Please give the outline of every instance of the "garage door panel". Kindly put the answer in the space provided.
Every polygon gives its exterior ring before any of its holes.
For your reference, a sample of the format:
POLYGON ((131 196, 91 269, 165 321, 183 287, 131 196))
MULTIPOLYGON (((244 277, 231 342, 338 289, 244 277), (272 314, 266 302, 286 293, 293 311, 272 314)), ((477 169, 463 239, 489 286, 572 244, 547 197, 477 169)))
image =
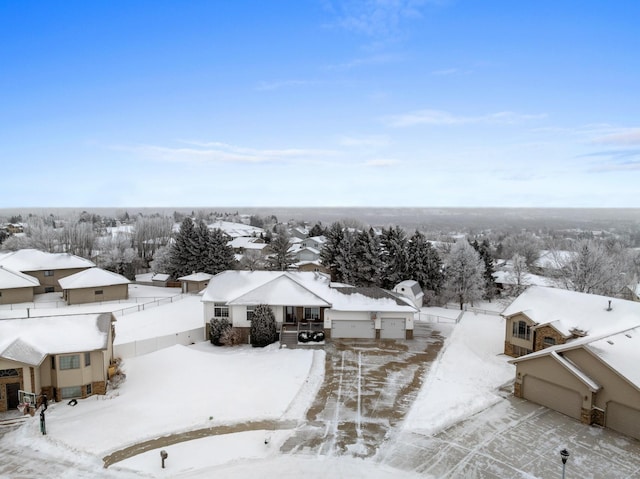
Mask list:
POLYGON ((380 335, 381 339, 404 339, 406 336, 406 323, 405 319, 401 318, 382 318, 381 321, 381 328, 380 335))
POLYGON ((608 402, 606 410, 606 427, 617 431, 640 440, 640 410, 615 402, 608 402))
POLYGON ((579 392, 558 385, 535 377, 527 375, 524 379, 523 384, 523 398, 552 409, 579 420, 581 419, 582 398, 579 392))
POLYGON ((343 338, 347 339, 352 338, 356 338, 375 339, 375 329, 373 321, 367 320, 333 320, 331 334, 332 338, 343 338))

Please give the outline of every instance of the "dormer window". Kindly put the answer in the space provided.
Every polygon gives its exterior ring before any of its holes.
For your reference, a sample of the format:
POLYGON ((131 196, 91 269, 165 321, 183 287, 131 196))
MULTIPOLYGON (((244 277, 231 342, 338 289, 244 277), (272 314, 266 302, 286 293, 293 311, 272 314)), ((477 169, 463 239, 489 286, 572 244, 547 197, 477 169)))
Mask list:
POLYGON ((543 343, 544 347, 548 347, 556 345, 556 339, 552 337, 546 336, 543 339, 543 343))

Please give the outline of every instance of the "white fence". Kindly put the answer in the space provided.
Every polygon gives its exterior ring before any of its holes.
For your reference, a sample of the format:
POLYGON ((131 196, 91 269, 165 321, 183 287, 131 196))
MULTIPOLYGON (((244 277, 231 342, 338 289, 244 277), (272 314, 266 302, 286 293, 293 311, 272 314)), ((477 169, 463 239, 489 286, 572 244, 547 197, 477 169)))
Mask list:
POLYGON ((123 359, 135 357, 150 353, 173 346, 177 344, 184 345, 189 345, 196 342, 200 342, 204 340, 204 325, 203 327, 177 333, 120 344, 114 345, 114 355, 123 359))

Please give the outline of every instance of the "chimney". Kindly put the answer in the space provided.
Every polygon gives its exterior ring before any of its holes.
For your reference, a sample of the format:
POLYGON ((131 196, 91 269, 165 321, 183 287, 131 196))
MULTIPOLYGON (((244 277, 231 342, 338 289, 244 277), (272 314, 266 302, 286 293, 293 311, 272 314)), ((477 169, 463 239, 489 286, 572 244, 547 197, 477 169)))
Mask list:
POLYGON ((611 305, 612 301, 610 299, 608 302, 608 306, 606 310, 609 311, 613 310, 612 309, 611 305))

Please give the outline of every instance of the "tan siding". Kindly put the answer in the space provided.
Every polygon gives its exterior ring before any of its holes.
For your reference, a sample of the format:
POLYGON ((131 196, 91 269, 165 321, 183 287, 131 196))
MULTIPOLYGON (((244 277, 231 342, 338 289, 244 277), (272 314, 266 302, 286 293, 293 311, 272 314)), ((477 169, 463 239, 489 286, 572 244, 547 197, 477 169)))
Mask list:
POLYGON ((123 284, 121 285, 116 285, 96 287, 89 288, 71 289, 66 290, 66 299, 68 305, 105 301, 123 300, 128 298, 128 284, 123 284), (102 294, 96 294, 96 291, 102 291, 102 294))
POLYGON ((0 304, 13 304, 27 302, 32 302, 34 295, 34 287, 27 287, 23 288, 18 288, 4 289, 0 290, 0 304))

